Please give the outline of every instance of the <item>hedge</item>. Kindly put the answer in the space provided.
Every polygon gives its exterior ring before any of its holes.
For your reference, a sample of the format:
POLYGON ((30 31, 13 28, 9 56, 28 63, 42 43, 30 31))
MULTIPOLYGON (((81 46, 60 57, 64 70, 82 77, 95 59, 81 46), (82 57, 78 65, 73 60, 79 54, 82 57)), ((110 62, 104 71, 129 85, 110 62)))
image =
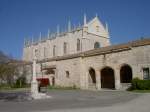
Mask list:
POLYGON ((150 80, 141 80, 137 78, 136 78, 132 80, 132 84, 131 89, 134 90, 150 90, 150 80))

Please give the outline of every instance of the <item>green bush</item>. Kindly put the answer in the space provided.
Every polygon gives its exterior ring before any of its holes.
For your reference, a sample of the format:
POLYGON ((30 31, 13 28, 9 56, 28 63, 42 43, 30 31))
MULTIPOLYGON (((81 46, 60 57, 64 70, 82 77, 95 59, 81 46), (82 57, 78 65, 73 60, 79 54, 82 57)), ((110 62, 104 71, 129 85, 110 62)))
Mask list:
POLYGON ((137 78, 135 78, 132 80, 132 84, 131 89, 134 90, 150 90, 150 80, 141 80, 137 78))

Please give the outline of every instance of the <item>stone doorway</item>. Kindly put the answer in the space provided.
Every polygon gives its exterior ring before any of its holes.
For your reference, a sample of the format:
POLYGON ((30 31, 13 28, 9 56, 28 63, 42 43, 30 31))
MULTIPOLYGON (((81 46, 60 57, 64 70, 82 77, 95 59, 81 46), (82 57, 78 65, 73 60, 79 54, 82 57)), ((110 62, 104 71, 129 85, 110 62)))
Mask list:
POLYGON ((125 65, 121 67, 120 72, 120 82, 123 83, 131 83, 132 79, 132 69, 129 65, 125 65))
POLYGON ((109 67, 106 67, 102 69, 101 72, 101 88, 103 88, 114 89, 115 88, 115 84, 114 71, 113 69, 109 67))
POLYGON ((52 86, 55 86, 55 79, 56 75, 55 70, 56 72, 56 66, 55 65, 47 66, 49 65, 44 65, 41 67, 43 72, 44 70, 45 72, 44 71, 45 77, 48 77, 50 82, 51 87, 52 86))

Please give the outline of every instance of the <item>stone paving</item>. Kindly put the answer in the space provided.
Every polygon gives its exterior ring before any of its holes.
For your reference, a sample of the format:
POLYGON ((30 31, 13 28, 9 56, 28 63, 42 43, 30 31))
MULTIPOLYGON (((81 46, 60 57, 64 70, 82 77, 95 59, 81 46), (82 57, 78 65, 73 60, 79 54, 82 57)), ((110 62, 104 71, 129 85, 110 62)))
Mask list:
MULTIPOLYGON (((97 112, 102 109, 107 109, 102 111, 106 112, 105 111, 108 109, 113 108, 112 110, 115 109, 116 106, 119 106, 119 109, 121 106, 125 106, 129 107, 127 105, 131 106, 132 104, 134 108, 134 101, 136 105, 141 100, 142 101, 144 97, 145 99, 144 103, 150 104, 150 94, 141 94, 123 91, 93 91, 73 90, 50 90, 47 94, 53 97, 51 99, 37 100, 32 100, 30 97, 30 93, 28 92, 21 92, 23 91, 15 92, 0 92, 0 112, 51 112, 49 111, 58 112, 62 111, 66 112, 68 109, 68 112, 71 111, 75 112, 78 111, 93 111, 97 112)), ((147 110, 144 112, 149 112, 149 110, 147 110)), ((136 108, 140 108, 139 106, 136 108)), ((148 105, 147 108, 149 108, 150 109, 148 105)), ((143 105, 146 106, 145 104, 143 105)))

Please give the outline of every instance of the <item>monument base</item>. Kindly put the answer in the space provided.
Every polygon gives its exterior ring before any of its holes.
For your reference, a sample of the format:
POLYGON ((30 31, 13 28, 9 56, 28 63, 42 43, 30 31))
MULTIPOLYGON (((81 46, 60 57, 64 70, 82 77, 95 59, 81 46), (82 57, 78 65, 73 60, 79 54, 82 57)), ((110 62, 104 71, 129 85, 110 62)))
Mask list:
POLYGON ((38 82, 36 81, 34 82, 32 82, 31 85, 31 97, 34 99, 44 99, 51 98, 51 96, 49 96, 44 93, 39 93, 38 88, 38 82))
POLYGON ((44 99, 51 98, 51 96, 49 96, 44 93, 37 93, 35 94, 31 94, 31 97, 34 99, 44 99))

